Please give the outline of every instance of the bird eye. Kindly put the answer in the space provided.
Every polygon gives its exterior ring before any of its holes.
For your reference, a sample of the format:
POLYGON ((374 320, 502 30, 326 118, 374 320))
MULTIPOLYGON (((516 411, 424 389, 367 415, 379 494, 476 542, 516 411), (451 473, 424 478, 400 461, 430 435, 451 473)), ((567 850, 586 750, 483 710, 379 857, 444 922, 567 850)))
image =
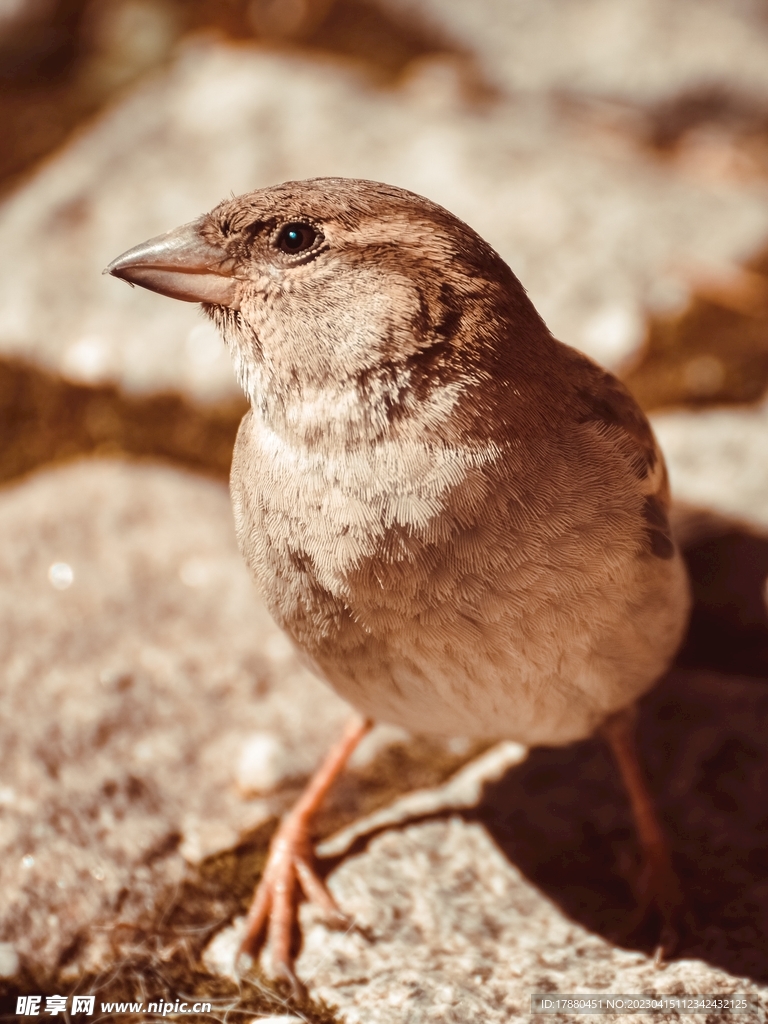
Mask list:
POLYGON ((304 252, 310 248, 317 239, 318 233, 312 226, 302 223, 292 223, 284 226, 277 237, 276 246, 281 252, 292 255, 304 252))

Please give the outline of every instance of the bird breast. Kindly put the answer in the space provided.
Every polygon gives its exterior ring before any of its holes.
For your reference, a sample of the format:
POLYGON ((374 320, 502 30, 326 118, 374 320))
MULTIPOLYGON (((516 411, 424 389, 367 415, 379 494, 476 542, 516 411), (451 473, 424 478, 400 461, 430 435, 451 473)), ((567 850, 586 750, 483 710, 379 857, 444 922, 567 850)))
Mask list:
MULTIPOLYGON (((603 465, 601 474, 591 474, 588 461, 543 440, 537 459, 542 479, 514 444, 441 445, 414 438, 330 451, 290 443, 252 411, 242 422, 233 460, 232 489, 239 544, 273 616, 332 685, 364 713, 420 731, 505 736, 527 742, 564 743, 590 733, 603 717, 646 690, 664 669, 680 639, 687 603, 685 577, 678 557, 666 561, 641 554, 640 498, 617 484, 621 463, 603 465), (579 465, 589 487, 572 472, 579 465)), ((594 448, 585 426, 584 452, 594 448)))

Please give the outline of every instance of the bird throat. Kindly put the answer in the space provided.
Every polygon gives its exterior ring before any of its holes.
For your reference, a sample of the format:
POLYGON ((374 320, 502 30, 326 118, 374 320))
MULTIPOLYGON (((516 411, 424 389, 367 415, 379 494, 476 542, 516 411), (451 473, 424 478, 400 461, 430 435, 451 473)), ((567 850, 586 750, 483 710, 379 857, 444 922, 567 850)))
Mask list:
POLYGON ((316 380, 273 366, 260 350, 259 342, 243 324, 229 322, 236 318, 213 316, 229 348, 236 377, 252 408, 255 417, 287 443, 300 448, 343 451, 367 447, 408 434, 418 436, 435 431, 441 435, 464 390, 455 382, 435 382, 431 388, 414 387, 414 368, 406 363, 391 363, 338 378, 329 376, 316 380))

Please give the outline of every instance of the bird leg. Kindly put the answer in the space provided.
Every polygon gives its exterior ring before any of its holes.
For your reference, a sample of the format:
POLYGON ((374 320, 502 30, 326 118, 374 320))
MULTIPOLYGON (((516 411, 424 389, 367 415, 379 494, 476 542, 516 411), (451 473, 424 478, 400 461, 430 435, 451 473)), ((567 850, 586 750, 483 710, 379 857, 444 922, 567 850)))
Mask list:
POLYGON ((678 941, 676 921, 683 903, 678 880, 673 868, 668 844, 656 812, 655 807, 640 765, 635 736, 636 707, 632 706, 618 712, 605 721, 602 727, 602 733, 611 749, 630 800, 631 808, 643 855, 643 867, 636 884, 636 889, 639 905, 633 924, 633 929, 645 918, 651 906, 655 905, 662 918, 662 929, 659 944, 662 955, 670 955, 678 941))
POLYGON ((342 771, 355 748, 371 727, 371 722, 355 716, 348 724, 342 736, 332 748, 295 805, 281 823, 271 843, 265 869, 256 890, 246 923, 246 932, 240 951, 255 957, 268 937, 274 972, 288 979, 297 995, 302 991, 294 972, 291 942, 300 888, 309 900, 340 920, 345 919, 326 886, 313 867, 314 856, 310 836, 311 820, 323 802, 332 784, 342 771))

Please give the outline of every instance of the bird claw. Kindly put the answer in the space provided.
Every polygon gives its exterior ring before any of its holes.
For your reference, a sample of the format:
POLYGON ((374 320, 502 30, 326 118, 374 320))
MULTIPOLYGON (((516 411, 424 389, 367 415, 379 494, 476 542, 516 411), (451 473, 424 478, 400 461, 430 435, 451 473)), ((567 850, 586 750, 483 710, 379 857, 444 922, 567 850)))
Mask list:
POLYGON ((318 875, 313 865, 314 857, 303 818, 291 812, 280 826, 272 841, 263 875, 256 889, 246 923, 246 931, 239 951, 256 959, 265 943, 269 943, 273 974, 288 982, 296 999, 306 997, 306 991, 293 970, 292 940, 298 917, 298 905, 302 893, 309 902, 319 906, 335 926, 349 926, 349 921, 339 908, 325 883, 318 875))
POLYGON ((291 994, 296 1001, 300 1002, 306 999, 308 995, 307 990, 303 983, 297 976, 291 966, 284 963, 273 965, 276 978, 286 981, 290 987, 291 994))

